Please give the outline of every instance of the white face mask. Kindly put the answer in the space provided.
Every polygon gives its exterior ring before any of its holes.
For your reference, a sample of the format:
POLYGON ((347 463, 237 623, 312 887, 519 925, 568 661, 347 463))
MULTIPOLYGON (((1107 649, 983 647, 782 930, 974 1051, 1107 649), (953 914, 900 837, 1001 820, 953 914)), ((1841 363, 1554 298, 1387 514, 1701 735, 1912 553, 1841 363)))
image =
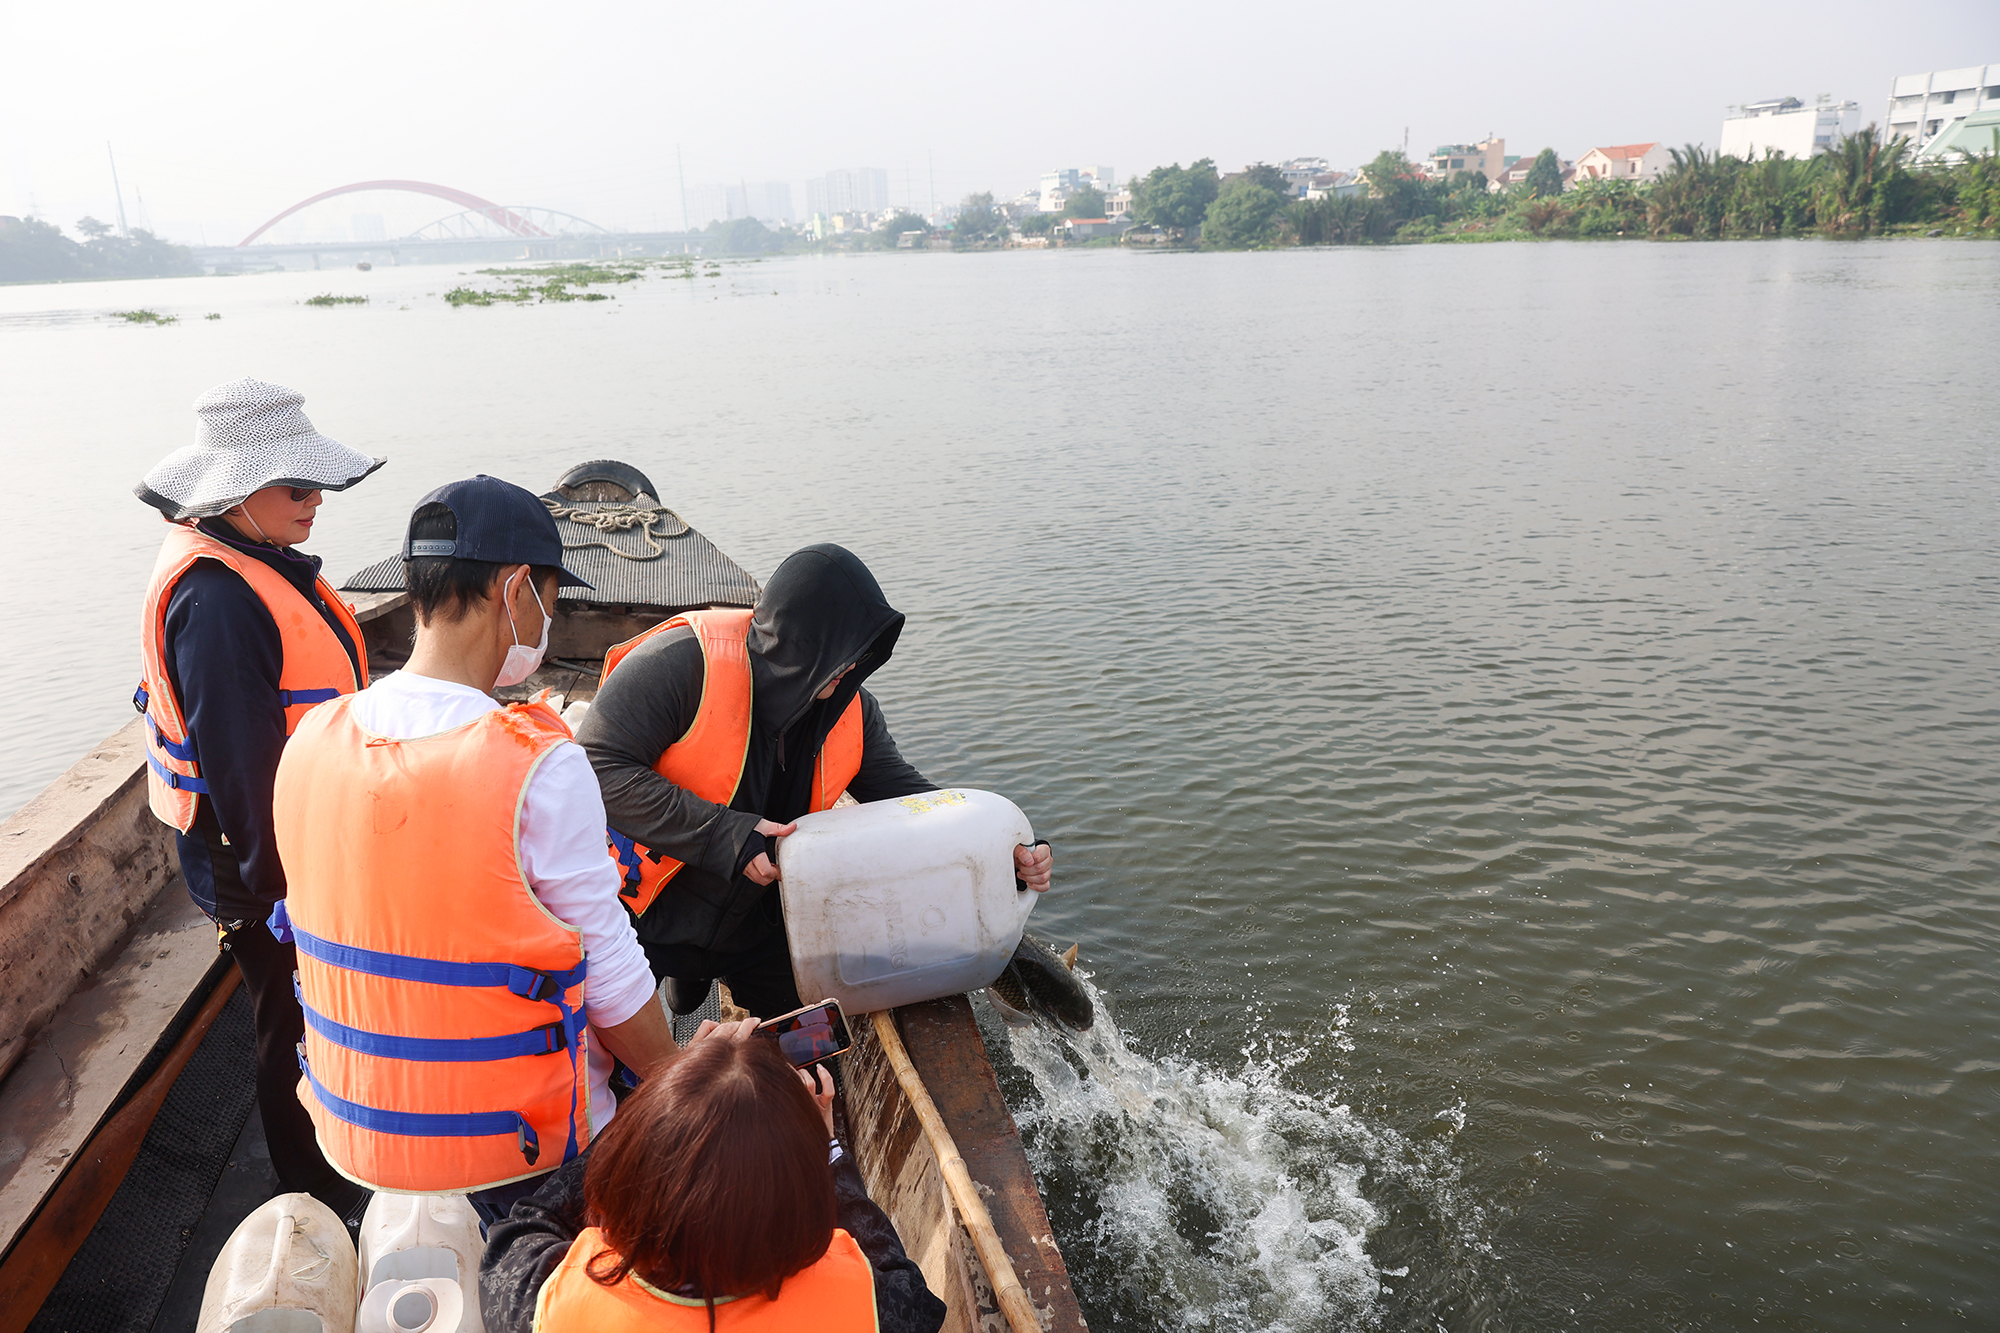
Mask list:
MULTIPOLYGON (((532 648, 520 643, 510 607, 510 633, 514 633, 515 643, 509 648, 494 685, 495 689, 505 688, 523 682, 538 669, 546 653, 552 619, 540 601, 538 591, 531 581, 528 586, 544 619, 540 642, 532 648)), ((503 597, 511 601, 508 588, 503 588, 503 597)), ((522 576, 532 579, 532 570, 522 576)))

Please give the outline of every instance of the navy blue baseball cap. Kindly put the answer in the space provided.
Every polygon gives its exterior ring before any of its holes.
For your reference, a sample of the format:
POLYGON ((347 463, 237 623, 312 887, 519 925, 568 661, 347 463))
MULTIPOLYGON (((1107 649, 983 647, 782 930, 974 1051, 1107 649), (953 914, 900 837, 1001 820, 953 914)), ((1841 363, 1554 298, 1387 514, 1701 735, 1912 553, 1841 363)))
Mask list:
POLYGON ((453 558, 495 563, 554 567, 561 570, 560 586, 594 587, 563 566, 564 549, 554 517, 539 497, 520 487, 485 474, 447 484, 422 497, 415 512, 436 503, 452 511, 456 525, 455 540, 413 540, 407 530, 401 558, 453 558))

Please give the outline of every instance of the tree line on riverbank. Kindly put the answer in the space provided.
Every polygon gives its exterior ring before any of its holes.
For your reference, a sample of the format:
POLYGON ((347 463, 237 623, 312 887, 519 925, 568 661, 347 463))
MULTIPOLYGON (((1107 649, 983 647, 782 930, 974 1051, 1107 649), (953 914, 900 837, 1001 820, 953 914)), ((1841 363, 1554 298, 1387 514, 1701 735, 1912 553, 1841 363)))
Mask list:
POLYGON ((1364 189, 1317 199, 1295 201, 1278 169, 1261 163, 1224 178, 1210 159, 1156 168, 1133 183, 1132 215, 1176 240, 1215 249, 1354 244, 1630 237, 1711 239, 1808 234, 1851 236, 1933 230, 1990 234, 2000 228, 2000 134, 1993 151, 1950 164, 1914 163, 1907 139, 1883 139, 1872 125, 1810 159, 1774 154, 1752 161, 1716 155, 1697 145, 1670 151, 1670 167, 1653 183, 1591 178, 1564 190, 1561 166, 1552 150, 1543 150, 1521 183, 1496 192, 1476 170, 1448 179, 1427 176, 1400 151, 1383 151, 1361 171, 1364 189))
POLYGON ((0 282, 41 282, 88 279, 181 276, 202 272, 190 248, 165 242, 149 231, 135 228, 128 236, 114 235, 111 227, 87 216, 75 225, 85 239, 80 242, 65 235, 59 226, 31 218, 0 217, 0 282))

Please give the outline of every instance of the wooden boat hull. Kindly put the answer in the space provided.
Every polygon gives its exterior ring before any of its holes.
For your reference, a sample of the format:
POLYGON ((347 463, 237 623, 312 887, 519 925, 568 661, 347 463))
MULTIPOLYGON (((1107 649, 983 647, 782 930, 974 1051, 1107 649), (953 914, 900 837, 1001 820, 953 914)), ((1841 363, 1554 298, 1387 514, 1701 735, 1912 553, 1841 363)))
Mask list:
MULTIPOLYGON (((144 1103, 137 1076, 166 1035, 185 1025, 224 973, 211 924, 187 901, 169 832, 147 809, 141 724, 137 719, 94 749, 0 829, 0 1299, 0 1333, 25 1324, 90 1225, 46 1216, 46 1206, 79 1159, 106 1160, 111 1150, 98 1135, 145 1133, 126 1108, 144 1103)), ((1047 1330, 1061 1333, 1086 1328, 1015 1124, 1004 1102, 969 1001, 959 995, 897 1010, 898 1030, 988 1204, 1002 1241, 1047 1330)), ((856 1048, 846 1059, 844 1110, 850 1141, 867 1183, 949 1312, 946 1333, 1007 1329, 947 1192, 935 1158, 868 1025, 856 1023, 856 1048)), ((576 701, 592 698, 604 650, 686 607, 565 601, 558 605, 548 664, 508 697, 550 689, 576 701)), ((357 593, 352 600, 378 674, 402 664, 414 625, 404 593, 357 593)))
MULTIPOLYGON (((897 1029, 981 1193, 1008 1255, 1046 1330, 1063 1333, 1086 1329, 1017 1129, 996 1081, 971 1005, 965 996, 953 996, 894 1010, 897 1029)), ((967 1232, 953 1207, 936 1159, 869 1024, 857 1023, 845 1073, 847 1128, 871 1196, 888 1212, 931 1288, 950 1307, 943 1333, 1006 1333, 1007 1325, 967 1232)))

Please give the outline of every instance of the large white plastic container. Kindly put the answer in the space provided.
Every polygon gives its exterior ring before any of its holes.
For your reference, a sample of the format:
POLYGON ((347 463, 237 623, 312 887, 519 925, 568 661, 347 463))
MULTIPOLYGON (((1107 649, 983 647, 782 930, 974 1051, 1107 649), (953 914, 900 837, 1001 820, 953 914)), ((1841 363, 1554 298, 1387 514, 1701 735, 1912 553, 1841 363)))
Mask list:
POLYGON ((1027 816, 1003 796, 973 789, 948 789, 902 798, 843 807, 800 817, 796 832, 778 842, 782 900, 798 992, 808 1003, 831 996, 852 1015, 986 987, 996 979, 1012 955, 1038 894, 1016 889, 1014 848, 1034 842, 1027 816))
POLYGON ((362 1333, 484 1333, 477 1288, 479 1265, 484 1246, 475 1212, 463 1195, 375 1194, 364 1215, 359 1240, 362 1297, 356 1327, 362 1333))
POLYGON ((476 1292, 464 1290, 456 1281, 435 1278, 412 1280, 391 1279, 377 1285, 363 1297, 356 1323, 357 1333, 453 1333, 470 1328, 481 1328, 476 1292))
POLYGON ((343 1223, 331 1209, 308 1194, 296 1193, 274 1197, 247 1216, 232 1233, 211 1269, 196 1327, 197 1333, 353 1333, 357 1295, 356 1252, 343 1223))

